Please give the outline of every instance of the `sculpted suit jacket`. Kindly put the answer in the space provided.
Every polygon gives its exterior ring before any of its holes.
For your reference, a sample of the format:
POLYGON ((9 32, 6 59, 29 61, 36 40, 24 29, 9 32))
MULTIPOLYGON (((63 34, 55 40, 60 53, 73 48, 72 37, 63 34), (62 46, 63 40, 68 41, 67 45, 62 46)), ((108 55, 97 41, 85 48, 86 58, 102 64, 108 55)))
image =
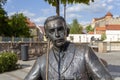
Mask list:
MULTIPOLYGON (((64 56, 63 60, 61 60, 60 69, 60 74, 61 78, 59 79, 58 78, 58 63, 56 59, 55 54, 51 48, 49 55, 49 59, 48 76, 48 80, 109 80, 113 80, 111 76, 108 71, 99 59, 95 54, 91 47, 85 45, 81 45, 77 46, 75 44, 71 43, 70 42, 64 51, 63 50, 64 56)), ((46 56, 45 54, 43 55, 37 59, 33 66, 31 70, 25 78, 24 80, 47 80, 45 79, 46 71, 46 56)))

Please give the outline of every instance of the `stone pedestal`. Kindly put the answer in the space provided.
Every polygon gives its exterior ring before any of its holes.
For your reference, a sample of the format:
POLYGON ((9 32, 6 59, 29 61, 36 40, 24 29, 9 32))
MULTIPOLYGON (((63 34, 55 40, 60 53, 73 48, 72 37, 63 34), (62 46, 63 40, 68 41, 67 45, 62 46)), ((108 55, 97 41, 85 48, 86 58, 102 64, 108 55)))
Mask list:
POLYGON ((99 42, 98 45, 98 52, 101 53, 106 53, 107 51, 107 43, 105 42, 99 42))

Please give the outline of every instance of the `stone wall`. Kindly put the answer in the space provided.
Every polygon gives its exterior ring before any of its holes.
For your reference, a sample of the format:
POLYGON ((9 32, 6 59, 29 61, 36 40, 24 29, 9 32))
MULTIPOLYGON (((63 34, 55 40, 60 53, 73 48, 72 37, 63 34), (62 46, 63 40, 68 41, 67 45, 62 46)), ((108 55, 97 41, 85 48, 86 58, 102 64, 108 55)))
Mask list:
POLYGON ((28 54, 29 60, 31 58, 35 58, 42 55, 43 54, 47 52, 47 42, 16 42, 10 43, 12 42, 8 43, 10 42, 1 42, 0 45, 0 52, 15 52, 18 56, 19 59, 21 59, 21 46, 24 45, 28 45, 28 54))

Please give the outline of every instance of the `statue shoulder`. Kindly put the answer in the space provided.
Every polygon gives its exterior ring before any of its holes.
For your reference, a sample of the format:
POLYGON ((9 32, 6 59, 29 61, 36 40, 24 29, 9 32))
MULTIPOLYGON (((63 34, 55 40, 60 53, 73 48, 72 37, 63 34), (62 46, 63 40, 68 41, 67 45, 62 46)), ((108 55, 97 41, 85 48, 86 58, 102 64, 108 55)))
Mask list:
POLYGON ((86 44, 73 44, 75 45, 75 49, 76 48, 79 50, 86 50, 90 48, 91 47, 86 44))
POLYGON ((84 55, 87 54, 88 54, 90 49, 90 48, 91 47, 86 44, 74 44, 75 48, 75 52, 79 54, 80 55, 86 56, 84 55))
POLYGON ((38 60, 40 64, 45 63, 46 63, 46 54, 44 54, 42 55, 37 58, 37 62, 38 60))

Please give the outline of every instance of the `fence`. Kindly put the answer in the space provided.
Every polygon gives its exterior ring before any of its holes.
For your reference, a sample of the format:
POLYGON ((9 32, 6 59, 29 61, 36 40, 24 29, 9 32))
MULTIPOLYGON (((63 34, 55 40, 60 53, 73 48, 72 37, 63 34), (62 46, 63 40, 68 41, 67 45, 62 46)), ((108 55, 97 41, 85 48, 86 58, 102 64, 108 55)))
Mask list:
POLYGON ((34 42, 39 40, 36 38, 29 38, 17 37, 0 37, 0 42, 34 42))

